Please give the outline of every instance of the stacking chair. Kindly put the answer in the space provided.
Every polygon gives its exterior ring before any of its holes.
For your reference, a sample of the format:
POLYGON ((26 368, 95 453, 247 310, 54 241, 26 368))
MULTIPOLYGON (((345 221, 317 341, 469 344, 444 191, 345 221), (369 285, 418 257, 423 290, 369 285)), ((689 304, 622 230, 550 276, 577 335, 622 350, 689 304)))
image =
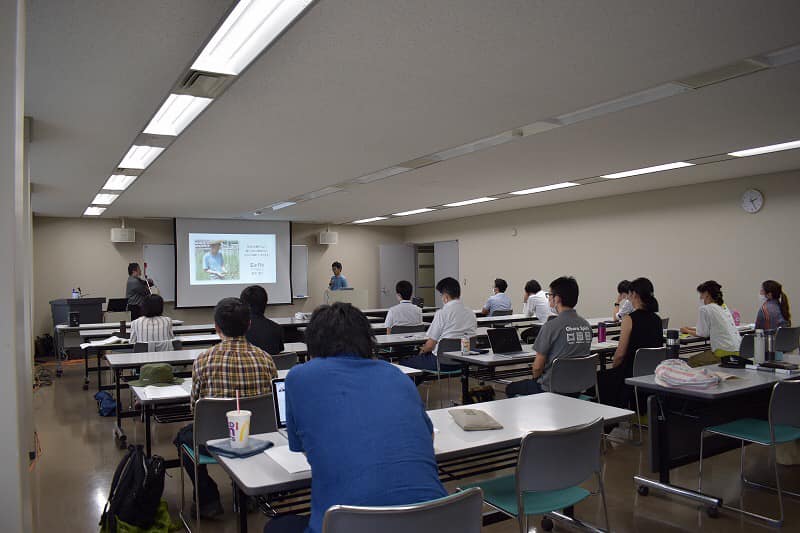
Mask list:
POLYGON ((412 333, 423 332, 427 331, 429 325, 425 324, 419 324, 421 325, 397 326, 393 326, 391 329, 392 334, 412 333))
MULTIPOLYGON (((461 368, 451 359, 444 356, 435 355, 437 370, 425 370, 424 373, 433 374, 437 382, 440 395, 440 408, 443 404, 441 398, 441 377, 447 378, 447 396, 449 401, 450 395, 450 378, 460 376, 461 374, 461 368)), ((441 339, 438 344, 437 350, 437 354, 442 354, 446 352, 456 352, 461 350, 461 339, 441 339)), ((426 393, 426 407, 429 403, 429 398, 430 386, 429 384, 426 393)), ((475 343, 475 338, 470 338, 471 346, 475 343)))
POLYGON ((278 370, 289 370, 298 363, 298 355, 292 351, 288 353, 284 353, 272 356, 272 358, 278 370))
POLYGON ((740 344, 739 353, 739 357, 753 359, 755 354, 754 345, 754 334, 746 334, 742 335, 740 344))
POLYGON ((787 353, 797 350, 800 345, 800 327, 781 327, 777 329, 775 340, 775 351, 787 353))
POLYGON ((323 522, 323 533, 372 533, 376 531, 383 533, 406 533, 410 531, 417 533, 480 533, 482 524, 482 493, 480 489, 474 488, 431 501, 401 506, 377 507, 365 507, 338 505, 330 507, 325 514, 323 522))
POLYGON ((133 350, 136 353, 140 353, 158 351, 182 350, 182 342, 176 338, 170 341, 161 341, 139 342, 135 343, 133 350))
POLYGON ((668 329, 670 320, 670 318, 668 317, 661 319, 662 323, 662 329, 668 329))
POLYGON ((513 314, 513 310, 496 310, 492 312, 489 316, 509 316, 513 314))
POLYGON ((764 520, 775 526, 781 526, 784 520, 783 493, 800 498, 800 494, 781 489, 775 445, 800 439, 800 410, 796 409, 800 402, 800 380, 785 380, 774 385, 769 406, 768 420, 745 418, 719 425, 704 428, 700 437, 700 456, 698 480, 698 491, 702 490, 703 444, 706 433, 741 440, 740 465, 740 476, 742 483, 778 492, 779 515, 777 519, 747 511, 742 508, 726 507, 746 515, 764 520), (747 479, 744 474, 743 468, 745 456, 745 443, 752 443, 769 447, 775 475, 775 487, 754 482, 747 479))
MULTIPOLYGON (((632 377, 637 377, 650 375, 654 374, 657 367, 660 363, 666 359, 666 348, 639 348, 634 355, 632 377)), ((634 418, 639 430, 639 437, 638 444, 643 443, 643 436, 640 406, 638 391, 638 387, 634 387, 633 392, 635 400, 636 410, 634 414, 634 418)))
POLYGON ((593 400, 599 402, 600 395, 597 380, 598 354, 577 357, 559 358, 553 362, 550 379, 550 392, 573 396, 585 400, 593 400), (595 388, 595 398, 582 394, 591 388, 595 388))
MULTIPOLYGON (((419 349, 419 344, 408 344, 406 345, 401 345, 393 346, 385 350, 381 350, 383 357, 396 358, 407 356, 416 355, 419 349)), ((429 325, 425 324, 419 324, 421 325, 395 326, 391 328, 391 334, 417 333, 427 331, 429 325)))
MULTIPOLYGON (((194 480, 198 478, 199 467, 205 465, 216 464, 216 460, 212 457, 201 453, 200 447, 210 440, 229 437, 226 418, 226 412, 236 409, 236 399, 203 398, 197 401, 194 406, 193 444, 191 448, 185 444, 178 447, 178 454, 180 466, 181 494, 179 515, 182 522, 187 531, 192 532, 184 510, 184 474, 183 461, 184 457, 188 458, 194 466, 194 480)), ((252 411, 251 420, 250 434, 274 432, 277 428, 274 413, 271 393, 259 396, 240 398, 240 409, 252 411)), ((196 482, 194 498, 196 505, 196 521, 197 531, 200 531, 200 514, 199 489, 196 482)))
POLYGON ((560 512, 584 500, 593 493, 579 486, 592 476, 596 477, 603 506, 606 531, 610 531, 609 521, 602 476, 601 439, 603 428, 603 418, 598 418, 584 425, 553 431, 536 431, 529 433, 522 439, 515 474, 476 483, 463 488, 480 487, 484 493, 484 500, 488 505, 509 516, 518 518, 520 533, 528 533, 528 515, 543 515, 542 528, 548 532, 553 526, 552 520, 547 516, 551 514, 582 528, 583 522, 560 512))

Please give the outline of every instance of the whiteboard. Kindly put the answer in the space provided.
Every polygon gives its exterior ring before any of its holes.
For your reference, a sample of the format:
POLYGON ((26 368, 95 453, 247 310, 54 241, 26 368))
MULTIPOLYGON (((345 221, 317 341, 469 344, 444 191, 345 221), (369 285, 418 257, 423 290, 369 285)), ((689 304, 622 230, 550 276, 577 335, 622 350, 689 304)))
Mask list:
POLYGON ((308 297, 308 277, 307 273, 308 267, 308 247, 305 245, 292 245, 292 255, 291 276, 293 297, 308 297))
POLYGON ((147 275, 154 280, 155 284, 159 289, 161 295, 164 301, 175 302, 175 247, 171 244, 145 244, 143 247, 143 260, 147 265, 147 275))

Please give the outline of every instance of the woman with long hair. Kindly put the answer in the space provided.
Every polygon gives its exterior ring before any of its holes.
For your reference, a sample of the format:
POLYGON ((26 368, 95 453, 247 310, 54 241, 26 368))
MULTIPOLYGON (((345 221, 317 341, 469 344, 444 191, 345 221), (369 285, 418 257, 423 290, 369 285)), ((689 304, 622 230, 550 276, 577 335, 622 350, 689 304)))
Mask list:
POLYGON ((774 280, 766 280, 761 285, 759 300, 760 305, 757 315, 755 324, 756 329, 769 330, 773 330, 779 327, 787 327, 791 326, 791 314, 788 296, 784 292, 781 284, 774 280))

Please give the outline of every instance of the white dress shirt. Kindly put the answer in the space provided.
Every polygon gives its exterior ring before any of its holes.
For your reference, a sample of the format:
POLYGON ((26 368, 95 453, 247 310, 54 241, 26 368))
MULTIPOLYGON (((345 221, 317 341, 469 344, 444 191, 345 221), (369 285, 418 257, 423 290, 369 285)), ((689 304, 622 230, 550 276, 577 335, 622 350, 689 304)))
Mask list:
POLYGON ((460 339, 464 335, 475 336, 477 328, 477 320, 474 312, 463 305, 460 299, 454 299, 445 304, 442 309, 438 310, 435 314, 432 322, 426 333, 426 337, 437 342, 437 346, 434 349, 434 353, 438 353, 438 343, 441 339, 448 338, 455 338, 460 339))
POLYGON ((415 326, 423 324, 422 309, 408 300, 401 300, 400 303, 390 308, 387 313, 385 321, 386 328, 390 329, 395 326, 415 326))
POLYGON ((542 322, 546 322, 549 316, 553 314, 550 309, 548 299, 544 290, 540 290, 539 292, 530 295, 523 308, 523 313, 529 317, 534 317, 542 322))

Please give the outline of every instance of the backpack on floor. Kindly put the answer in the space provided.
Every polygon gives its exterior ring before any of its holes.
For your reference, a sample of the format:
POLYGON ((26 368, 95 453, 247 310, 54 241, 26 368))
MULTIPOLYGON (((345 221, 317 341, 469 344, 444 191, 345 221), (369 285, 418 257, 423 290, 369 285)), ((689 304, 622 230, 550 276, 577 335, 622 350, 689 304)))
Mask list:
POLYGON ((112 481, 109 496, 100 521, 101 528, 110 532, 117 532, 117 519, 129 525, 145 529, 150 528, 154 525, 164 489, 165 463, 162 457, 155 455, 149 458, 145 455, 142 445, 131 445, 116 469, 112 481))
POLYGON ((99 391, 94 395, 94 399, 97 401, 98 413, 102 416, 107 417, 116 415, 116 402, 109 392, 105 391, 99 391))

